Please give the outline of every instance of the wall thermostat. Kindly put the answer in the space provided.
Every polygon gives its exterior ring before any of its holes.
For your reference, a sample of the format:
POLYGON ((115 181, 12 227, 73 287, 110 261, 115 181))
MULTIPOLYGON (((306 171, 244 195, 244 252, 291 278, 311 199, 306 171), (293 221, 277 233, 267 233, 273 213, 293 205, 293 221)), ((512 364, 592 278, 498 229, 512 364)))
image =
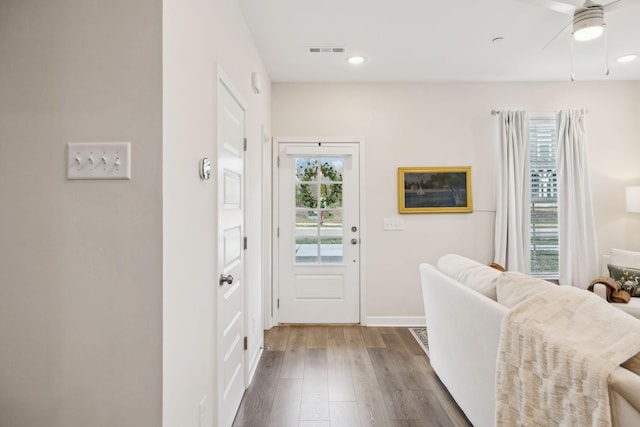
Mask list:
POLYGON ((206 180, 210 179, 211 171, 211 161, 207 158, 206 157, 200 160, 200 175, 201 179, 206 180))

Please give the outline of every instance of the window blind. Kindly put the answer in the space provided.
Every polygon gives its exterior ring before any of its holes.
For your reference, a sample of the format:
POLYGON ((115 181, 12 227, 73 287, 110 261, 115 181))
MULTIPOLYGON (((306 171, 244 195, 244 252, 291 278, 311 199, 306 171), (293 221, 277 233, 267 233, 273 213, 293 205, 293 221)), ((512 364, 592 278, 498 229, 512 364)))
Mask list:
POLYGON ((531 275, 557 277, 558 271, 558 215, 557 150, 557 126, 555 114, 531 115, 528 122, 530 169, 531 239, 531 275))

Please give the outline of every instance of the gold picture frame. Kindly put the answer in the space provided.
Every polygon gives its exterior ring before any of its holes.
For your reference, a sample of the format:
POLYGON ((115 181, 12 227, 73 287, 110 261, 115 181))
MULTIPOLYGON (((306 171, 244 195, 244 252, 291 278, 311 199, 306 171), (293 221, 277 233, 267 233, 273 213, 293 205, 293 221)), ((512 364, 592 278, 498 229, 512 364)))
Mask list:
POLYGON ((398 213, 468 213, 473 212, 471 178, 471 167, 467 166, 460 167, 398 167, 398 213))

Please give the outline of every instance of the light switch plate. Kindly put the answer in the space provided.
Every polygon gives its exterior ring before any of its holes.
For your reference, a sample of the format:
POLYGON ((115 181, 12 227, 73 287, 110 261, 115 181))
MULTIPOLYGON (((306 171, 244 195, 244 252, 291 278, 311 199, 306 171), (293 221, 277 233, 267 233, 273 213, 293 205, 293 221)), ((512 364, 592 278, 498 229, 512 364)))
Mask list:
POLYGON ((98 143, 92 142, 90 143, 67 143, 67 179, 72 180, 93 180, 116 179, 131 179, 131 144, 128 142, 114 142, 98 143))
POLYGON ((383 228, 387 231, 397 231, 404 230, 404 223, 402 219, 400 218, 384 218, 383 228))

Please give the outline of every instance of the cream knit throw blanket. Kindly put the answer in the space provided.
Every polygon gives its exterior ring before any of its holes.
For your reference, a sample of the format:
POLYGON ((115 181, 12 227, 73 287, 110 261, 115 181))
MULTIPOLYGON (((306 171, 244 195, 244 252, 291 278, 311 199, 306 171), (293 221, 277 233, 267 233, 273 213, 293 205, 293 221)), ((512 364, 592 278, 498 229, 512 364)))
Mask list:
POLYGON ((503 319, 496 374, 496 426, 611 426, 608 386, 608 377, 615 368, 640 351, 640 321, 609 305, 602 299, 584 290, 571 287, 558 287, 545 290, 517 305, 503 319))

